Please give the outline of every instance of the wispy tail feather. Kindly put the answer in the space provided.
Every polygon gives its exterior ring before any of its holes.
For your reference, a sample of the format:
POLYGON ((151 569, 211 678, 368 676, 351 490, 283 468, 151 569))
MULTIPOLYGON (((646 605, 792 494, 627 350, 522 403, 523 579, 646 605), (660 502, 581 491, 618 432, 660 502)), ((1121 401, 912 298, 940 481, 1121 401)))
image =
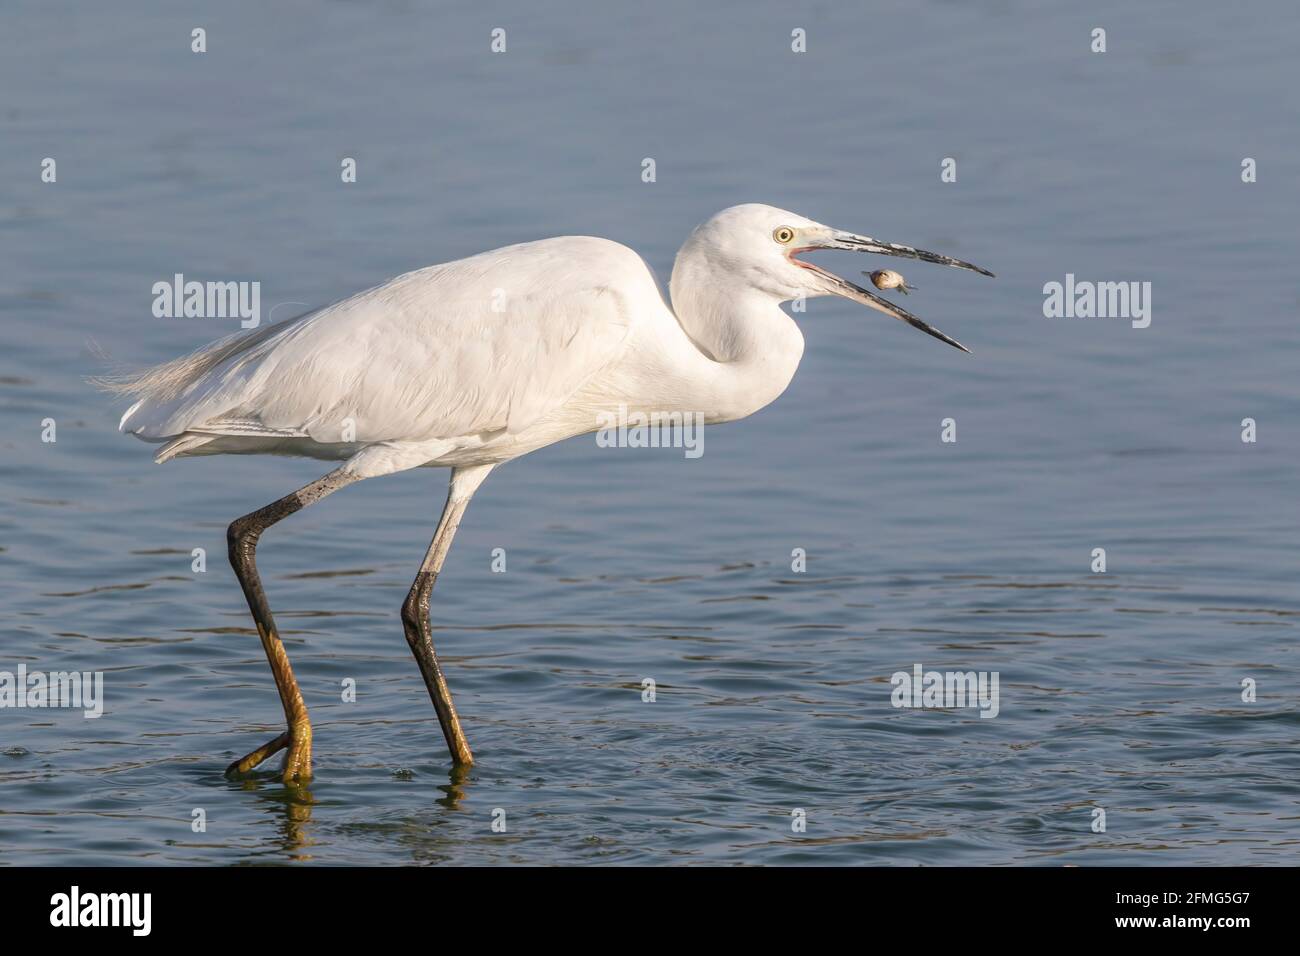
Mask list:
MULTIPOLYGON (((131 396, 158 402, 168 401, 179 396, 211 370, 228 359, 252 349, 285 330, 295 319, 286 322, 268 325, 252 330, 240 331, 208 344, 188 354, 164 363, 133 372, 117 373, 91 377, 87 380, 97 388, 118 395, 131 396)), ((96 350, 101 357, 108 357, 96 346, 96 350)))

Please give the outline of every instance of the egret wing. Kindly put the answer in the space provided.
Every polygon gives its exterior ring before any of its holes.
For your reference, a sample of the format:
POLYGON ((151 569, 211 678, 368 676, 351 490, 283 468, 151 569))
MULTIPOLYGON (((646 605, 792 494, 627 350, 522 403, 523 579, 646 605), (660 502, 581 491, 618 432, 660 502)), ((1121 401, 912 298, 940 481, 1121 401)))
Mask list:
POLYGON ((236 338, 144 374, 136 391, 142 397, 123 418, 122 429, 154 441, 186 433, 307 438, 322 442, 424 441, 500 432, 518 432, 560 406, 589 379, 621 354, 631 323, 630 290, 654 289, 653 279, 636 253, 608 240, 572 236, 516 246, 409 273, 319 311, 246 336, 245 348, 236 338))

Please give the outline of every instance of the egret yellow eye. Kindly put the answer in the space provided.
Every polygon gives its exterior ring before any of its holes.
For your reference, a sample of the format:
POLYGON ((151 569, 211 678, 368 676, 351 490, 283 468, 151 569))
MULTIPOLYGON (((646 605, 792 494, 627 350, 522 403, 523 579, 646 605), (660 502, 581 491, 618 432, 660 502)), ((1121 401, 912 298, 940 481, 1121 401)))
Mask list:
POLYGON ((783 226, 777 228, 773 233, 774 240, 782 244, 786 244, 793 240, 794 232, 790 227, 783 226))

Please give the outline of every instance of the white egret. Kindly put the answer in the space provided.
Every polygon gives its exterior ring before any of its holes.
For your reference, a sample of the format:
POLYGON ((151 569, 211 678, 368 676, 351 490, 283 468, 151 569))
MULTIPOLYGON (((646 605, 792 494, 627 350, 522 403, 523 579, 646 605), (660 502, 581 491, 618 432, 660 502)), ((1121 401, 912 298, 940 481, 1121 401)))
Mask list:
POLYGON ((426 556, 400 612, 454 763, 468 766, 472 756, 431 642, 430 593, 471 496, 496 465, 567 438, 592 432, 611 414, 698 414, 706 424, 740 420, 775 400, 789 384, 803 353, 803 335, 779 304, 800 297, 839 295, 893 316, 965 352, 960 343, 874 293, 795 256, 826 248, 900 256, 993 274, 959 260, 846 232, 770 206, 747 204, 724 209, 694 230, 675 258, 668 306, 644 260, 616 242, 590 237, 562 237, 515 245, 412 272, 301 317, 229 337, 172 362, 99 384, 137 399, 121 419, 120 430, 161 445, 155 460, 214 454, 285 454, 342 462, 333 472, 229 525, 228 551, 270 663, 285 713, 286 731, 231 765, 228 772, 245 773, 282 748, 287 750, 282 776, 287 783, 310 777, 312 734, 308 714, 255 567, 255 548, 270 525, 353 482, 416 467, 450 467, 450 489, 426 556))

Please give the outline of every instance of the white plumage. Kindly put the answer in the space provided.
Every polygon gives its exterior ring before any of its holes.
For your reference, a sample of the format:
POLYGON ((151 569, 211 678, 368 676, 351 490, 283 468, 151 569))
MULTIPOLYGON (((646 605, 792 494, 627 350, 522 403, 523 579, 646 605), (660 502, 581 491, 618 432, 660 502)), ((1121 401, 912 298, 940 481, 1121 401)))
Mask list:
POLYGON ((799 331, 777 305, 793 297, 866 292, 826 282, 826 273, 802 265, 788 253, 808 248, 837 248, 835 231, 770 206, 750 205, 728 208, 695 231, 677 259, 672 288, 676 314, 665 304, 647 264, 626 246, 594 237, 563 237, 511 246, 411 272, 302 317, 224 339, 193 354, 109 386, 140 397, 121 419, 120 430, 163 445, 156 458, 219 453, 274 453, 356 461, 368 476, 417 465, 497 462, 597 427, 597 412, 625 406, 663 412, 703 412, 711 422, 743 417, 778 396, 791 379, 803 346, 799 331), (800 232, 800 242, 778 243, 771 234, 783 226, 800 232), (746 375, 725 375, 718 365, 741 366, 746 375))
POLYGON ((634 252, 607 240, 573 237, 523 244, 412 272, 305 316, 229 339, 135 383, 143 398, 122 418, 121 429, 149 441, 168 440, 159 458, 171 457, 182 438, 181 454, 272 451, 335 459, 379 443, 427 446, 439 442, 481 445, 501 435, 518 435, 563 405, 584 382, 620 356, 634 315, 627 296, 657 295, 652 276, 634 252))
POLYGON ((252 560, 261 532, 283 517, 354 481, 423 465, 453 468, 449 498, 424 565, 403 609, 404 624, 455 760, 469 764, 471 757, 431 644, 427 615, 430 590, 469 498, 494 465, 563 439, 594 431, 615 414, 698 415, 708 424, 743 418, 772 401, 788 386, 803 353, 803 337, 780 303, 801 297, 841 295, 900 319, 958 348, 964 348, 892 302, 794 256, 813 248, 864 251, 985 270, 944 256, 844 232, 770 206, 750 204, 725 209, 695 229, 675 258, 669 308, 646 264, 630 249, 602 238, 566 237, 516 245, 412 272, 302 317, 227 338, 172 362, 102 385, 137 399, 121 419, 120 430, 162 446, 155 458, 228 453, 290 454, 344 462, 334 471, 290 496, 236 521, 230 528, 231 557, 267 650, 290 729, 230 768, 242 772, 286 747, 285 780, 310 774, 310 726, 252 560))

